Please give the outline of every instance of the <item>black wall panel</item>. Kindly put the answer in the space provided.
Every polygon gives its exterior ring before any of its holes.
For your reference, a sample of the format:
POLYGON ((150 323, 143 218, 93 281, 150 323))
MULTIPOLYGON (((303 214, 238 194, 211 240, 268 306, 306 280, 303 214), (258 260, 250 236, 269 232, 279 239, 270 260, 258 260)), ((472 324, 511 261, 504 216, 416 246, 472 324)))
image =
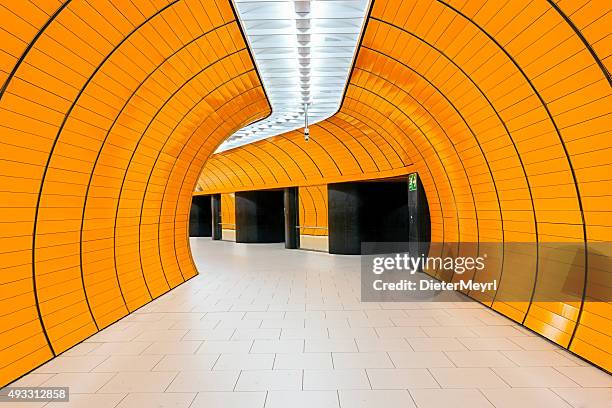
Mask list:
POLYGON ((338 183, 338 184, 328 184, 328 223, 329 245, 329 252, 333 254, 361 254, 361 246, 362 226, 361 219, 363 211, 363 198, 360 192, 359 183, 338 183))
POLYGON ((191 237, 212 237, 212 223, 211 200, 211 196, 202 196, 193 196, 191 210, 190 214, 189 231, 191 237))
POLYGON ((265 190, 263 191, 256 191, 236 192, 235 196, 236 216, 236 242, 243 243, 264 243, 285 242, 284 198, 284 194, 283 190, 265 190))

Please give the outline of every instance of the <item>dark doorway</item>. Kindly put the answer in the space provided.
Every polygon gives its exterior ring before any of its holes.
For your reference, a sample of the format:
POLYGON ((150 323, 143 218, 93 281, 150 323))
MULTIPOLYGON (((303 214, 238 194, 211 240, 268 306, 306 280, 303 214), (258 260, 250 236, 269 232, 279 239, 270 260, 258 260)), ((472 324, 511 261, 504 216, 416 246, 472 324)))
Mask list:
POLYGON ((261 190, 257 191, 235 192, 236 228, 236 242, 241 243, 272 243, 285 241, 284 190, 261 190))
POLYGON ((212 223, 211 200, 211 196, 203 195, 199 195, 197 196, 193 196, 191 210, 190 214, 189 231, 191 237, 212 237, 212 223))
MULTIPOLYGON (((392 251, 404 250, 404 248, 390 247, 389 242, 407 243, 409 239, 409 224, 408 189, 407 180, 404 178, 390 181, 376 181, 330 184, 328 188, 329 206, 329 252, 336 254, 362 254, 362 242, 386 244, 379 246, 382 251, 392 251)), ((378 250, 376 245, 369 245, 371 251, 378 250)))

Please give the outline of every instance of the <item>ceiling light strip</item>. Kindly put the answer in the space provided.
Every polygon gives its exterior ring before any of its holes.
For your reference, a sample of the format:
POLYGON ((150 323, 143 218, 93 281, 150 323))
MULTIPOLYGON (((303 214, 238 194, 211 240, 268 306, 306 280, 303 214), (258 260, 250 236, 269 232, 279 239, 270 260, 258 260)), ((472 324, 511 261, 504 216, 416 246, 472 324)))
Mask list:
POLYGON ((272 107, 272 113, 268 118, 243 128, 232 135, 218 148, 217 152, 226 150, 303 127, 305 105, 308 107, 309 122, 313 124, 328 118, 339 109, 368 8, 369 0, 287 0, 279 1, 235 0, 235 6, 272 107))

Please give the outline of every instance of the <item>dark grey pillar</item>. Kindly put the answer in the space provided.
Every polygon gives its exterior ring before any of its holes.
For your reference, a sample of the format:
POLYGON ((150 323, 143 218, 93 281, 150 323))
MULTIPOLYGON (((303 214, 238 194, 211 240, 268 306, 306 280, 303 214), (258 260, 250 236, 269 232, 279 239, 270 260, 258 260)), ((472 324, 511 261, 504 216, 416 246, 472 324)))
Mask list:
POLYGON ((222 236, 221 203, 221 194, 215 194, 211 196, 212 227, 212 240, 221 240, 222 236))
POLYGON ((298 217, 298 187, 290 187, 284 189, 284 202, 285 236, 285 247, 288 249, 295 249, 299 248, 299 244, 298 217))
POLYGON ((212 232, 211 229, 211 211, 210 196, 201 195, 192 197, 192 204, 190 214, 189 229, 191 237, 210 237, 212 232))
POLYGON ((417 173, 410 173, 408 180, 408 202, 409 224, 409 250, 411 254, 418 256, 422 254, 426 256, 428 252, 431 233, 430 226, 430 218, 428 204, 424 189, 417 173))

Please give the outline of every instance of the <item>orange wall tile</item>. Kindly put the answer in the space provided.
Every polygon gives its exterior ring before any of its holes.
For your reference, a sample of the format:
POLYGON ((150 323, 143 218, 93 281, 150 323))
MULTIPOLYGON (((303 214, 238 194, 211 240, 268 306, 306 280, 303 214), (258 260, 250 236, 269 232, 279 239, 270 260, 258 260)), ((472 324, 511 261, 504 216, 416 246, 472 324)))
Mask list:
POLYGON ((232 193, 228 193, 226 194, 221 194, 221 217, 222 229, 236 230, 235 221, 235 195, 232 193))
POLYGON ((299 216, 300 234, 305 235, 328 236, 328 210, 327 185, 315 185, 313 186, 303 186, 298 188, 299 216))

